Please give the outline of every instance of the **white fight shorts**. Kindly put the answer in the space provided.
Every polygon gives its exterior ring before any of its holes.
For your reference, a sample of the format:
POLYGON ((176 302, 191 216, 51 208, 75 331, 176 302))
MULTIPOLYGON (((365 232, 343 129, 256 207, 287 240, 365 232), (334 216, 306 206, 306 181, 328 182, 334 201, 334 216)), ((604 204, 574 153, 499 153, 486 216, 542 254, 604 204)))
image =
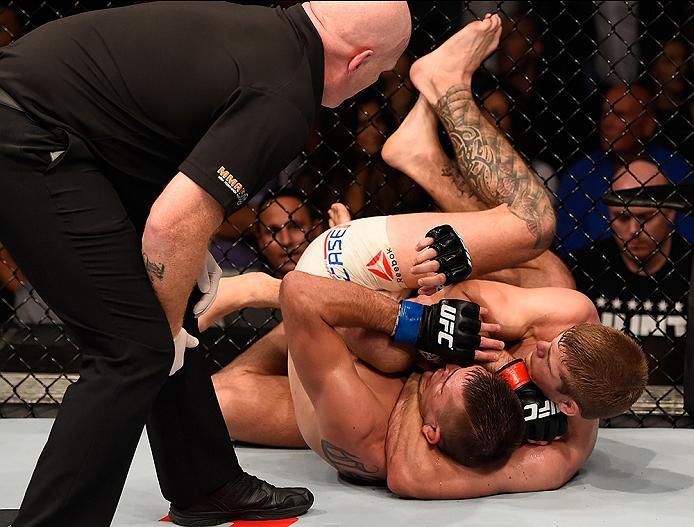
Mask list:
POLYGON ((299 260, 296 269, 313 275, 334 279, 353 282, 373 290, 400 291, 407 288, 402 277, 401 266, 396 259, 388 239, 386 225, 387 216, 380 216, 354 220, 348 223, 331 228, 312 241, 299 260))

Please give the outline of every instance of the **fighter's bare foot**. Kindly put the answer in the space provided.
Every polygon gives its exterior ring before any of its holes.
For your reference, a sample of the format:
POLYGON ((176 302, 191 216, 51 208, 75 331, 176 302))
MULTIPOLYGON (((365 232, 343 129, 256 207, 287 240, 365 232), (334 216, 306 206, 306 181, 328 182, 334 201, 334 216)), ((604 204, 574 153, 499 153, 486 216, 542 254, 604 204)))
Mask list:
POLYGON ((349 211, 345 205, 338 202, 333 203, 328 211, 329 225, 330 228, 347 223, 351 220, 351 215, 349 211))
POLYGON ((388 138, 381 151, 382 158, 386 163, 407 175, 424 187, 422 179, 428 177, 431 172, 430 168, 433 164, 437 169, 437 174, 440 175, 440 171, 450 166, 450 161, 444 153, 439 141, 437 131, 438 119, 433 109, 421 94, 415 105, 395 132, 388 138))
POLYGON ((412 66, 410 72, 410 77, 414 85, 433 107, 453 85, 470 85, 472 76, 482 63, 498 46, 501 30, 501 18, 495 14, 490 16, 486 16, 484 20, 470 23, 432 52, 417 60, 412 66))

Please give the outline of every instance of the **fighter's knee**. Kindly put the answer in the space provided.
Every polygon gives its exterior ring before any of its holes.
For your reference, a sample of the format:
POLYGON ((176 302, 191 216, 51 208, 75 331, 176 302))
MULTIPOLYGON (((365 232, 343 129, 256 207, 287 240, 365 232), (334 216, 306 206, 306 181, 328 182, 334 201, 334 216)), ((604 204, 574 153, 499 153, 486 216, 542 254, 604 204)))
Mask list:
POLYGON ((538 237, 537 249, 543 250, 543 251, 548 249, 554 240, 556 232, 556 216, 550 203, 546 208, 548 212, 545 217, 540 223, 539 227, 541 231, 538 237))
POLYGON ((253 383, 253 372, 241 367, 237 368, 225 369, 213 375, 212 380, 213 385, 218 401, 223 413, 226 415, 229 408, 235 405, 239 398, 245 395, 256 393, 258 386, 253 383))
POLYGON ((212 381, 215 393, 221 407, 223 402, 226 398, 226 393, 228 390, 228 378, 225 374, 224 376, 220 375, 221 371, 213 375, 212 376, 212 381))
POLYGON ((246 367, 238 366, 233 362, 218 372, 212 375, 212 380, 215 390, 222 390, 226 389, 230 386, 237 386, 244 383, 245 379, 251 372, 246 367))
POLYGON ((305 273, 297 271, 292 271, 283 277, 280 288, 279 299, 283 312, 298 306, 306 305, 310 305, 310 302, 305 302, 307 294, 307 282, 310 277, 305 273))

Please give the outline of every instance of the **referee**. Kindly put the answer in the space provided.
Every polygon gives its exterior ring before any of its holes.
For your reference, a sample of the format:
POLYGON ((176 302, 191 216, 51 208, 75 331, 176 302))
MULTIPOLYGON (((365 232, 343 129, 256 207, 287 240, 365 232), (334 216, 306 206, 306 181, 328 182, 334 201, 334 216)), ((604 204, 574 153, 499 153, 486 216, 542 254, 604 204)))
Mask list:
POLYGON ((220 223, 300 153, 319 105, 334 107, 376 80, 380 72, 392 68, 408 42, 411 26, 406 2, 308 2, 285 9, 235 5, 224 2, 156 2, 91 12, 45 24, 0 51, 0 239, 40 294, 78 339, 82 353, 80 380, 69 388, 27 489, 15 527, 101 527, 111 523, 142 428, 147 427, 161 490, 171 504, 171 518, 180 525, 214 525, 235 519, 273 519, 303 514, 313 503, 313 495, 304 488, 277 488, 240 470, 201 352, 184 350, 195 345, 193 307, 198 314, 214 297, 206 246, 220 223), (191 292, 202 268, 204 296, 191 292))

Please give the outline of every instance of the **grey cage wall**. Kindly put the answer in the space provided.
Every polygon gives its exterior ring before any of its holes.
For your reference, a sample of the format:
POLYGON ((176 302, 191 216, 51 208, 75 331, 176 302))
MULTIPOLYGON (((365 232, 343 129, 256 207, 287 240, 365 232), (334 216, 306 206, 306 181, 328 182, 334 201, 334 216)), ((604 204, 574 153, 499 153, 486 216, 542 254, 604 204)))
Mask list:
MULTIPOLYGON (((354 217, 436 210, 434 202, 413 180, 384 163, 380 148, 412 108, 417 95, 407 76, 412 62, 434 48, 464 24, 489 12, 499 12, 505 21, 500 49, 485 63, 472 84, 480 105, 541 177, 554 201, 559 222, 553 249, 573 272, 578 288, 595 302, 603 323, 623 330, 640 340, 649 358, 649 387, 628 414, 603 422, 603 426, 692 426, 684 406, 694 408, 694 341, 687 345, 688 300, 692 275, 691 241, 694 237, 694 220, 691 216, 694 103, 692 99, 692 54, 694 3, 664 0, 608 2, 410 2, 414 31, 410 46, 393 71, 382 75, 378 83, 334 110, 323 109, 303 153, 244 208, 229 219, 213 241, 212 250, 228 277, 259 271, 279 276, 291 269, 307 243, 325 227, 328 207, 337 200, 347 205, 354 217)), ((49 416, 56 412, 67 386, 77 379, 80 346, 45 305, 4 249, 0 254, 0 417, 49 416)), ((280 312, 264 309, 242 309, 224 317, 204 333, 201 346, 213 372, 224 366, 282 320, 280 312)), ((46 22, 90 10, 128 5, 134 2, 14 0, 0 4, 0 45, 5 45, 46 22)), ((445 150, 450 148, 443 133, 439 135, 445 150)))

